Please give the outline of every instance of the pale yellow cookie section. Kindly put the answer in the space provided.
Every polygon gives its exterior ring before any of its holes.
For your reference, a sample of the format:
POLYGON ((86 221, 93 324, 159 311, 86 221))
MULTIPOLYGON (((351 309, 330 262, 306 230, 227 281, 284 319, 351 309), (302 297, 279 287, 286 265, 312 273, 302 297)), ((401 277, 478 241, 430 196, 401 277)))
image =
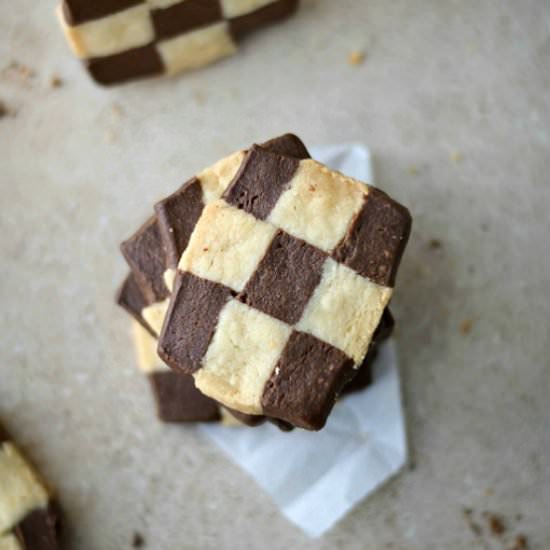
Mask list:
POLYGON ((219 199, 233 179, 241 165, 245 155, 245 151, 239 151, 219 161, 211 167, 198 174, 197 178, 200 181, 203 192, 203 200, 204 204, 209 204, 219 199))
POLYGON ((226 18, 232 18, 247 14, 257 10, 267 5, 274 3, 277 0, 221 0, 222 9, 223 13, 226 18))
POLYGON ((183 34, 175 38, 159 42, 157 46, 166 69, 167 74, 173 74, 183 71, 195 69, 235 53, 237 48, 230 34, 227 22, 222 22, 183 34))
POLYGON ((164 364, 157 354, 157 340, 145 329, 136 321, 132 321, 134 344, 137 358, 138 368, 147 375, 154 372, 170 370, 168 366, 164 364))
POLYGON ((146 4, 142 4, 106 17, 74 26, 67 25, 60 5, 58 8, 57 13, 68 41, 75 54, 81 58, 101 57, 115 54, 151 43, 154 39, 154 31, 150 14, 150 7, 146 4))
POLYGON ((224 407, 220 407, 221 419, 222 426, 234 428, 238 427, 242 427, 245 425, 240 422, 237 418, 227 411, 224 407))
POLYGON ((233 299, 222 309, 216 331, 202 363, 202 367, 194 375, 196 388, 230 408, 249 414, 262 414, 261 399, 265 386, 290 336, 291 328, 283 323, 233 299))
POLYGON ((282 194, 270 215, 268 221, 280 227, 289 233, 329 253, 343 238, 352 220, 361 208, 368 192, 368 187, 358 181, 344 176, 315 161, 309 159, 300 161, 299 166, 286 191, 282 194))
POLYGON ((374 332, 379 323, 382 314, 392 295, 392 289, 372 283, 349 268, 328 258, 324 265, 322 279, 310 300, 297 327, 301 331, 308 332, 342 350, 358 364, 363 360, 374 332))
POLYGON ((48 505, 49 496, 47 490, 34 470, 26 461, 12 442, 4 442, 0 447, 0 534, 9 531, 14 527, 30 512, 39 508, 44 508, 48 505))
POLYGON ((160 302, 154 303, 144 308, 141 312, 142 316, 149 325, 154 331, 158 335, 160 335, 164 321, 169 305, 170 299, 168 298, 160 302))
POLYGON ((9 535, 0 536, 0 550, 23 550, 20 544, 14 535, 8 534, 9 535))
POLYGON ((258 220, 253 216, 229 205, 223 199, 206 206, 193 232, 188 245, 180 260, 179 269, 209 280, 220 283, 236 291, 241 291, 258 266, 273 238, 276 231, 274 227, 258 220))
POLYGON ((175 269, 169 268, 164 272, 163 277, 163 278, 166 288, 170 291, 168 292, 172 293, 174 285, 175 277, 177 272, 175 269))

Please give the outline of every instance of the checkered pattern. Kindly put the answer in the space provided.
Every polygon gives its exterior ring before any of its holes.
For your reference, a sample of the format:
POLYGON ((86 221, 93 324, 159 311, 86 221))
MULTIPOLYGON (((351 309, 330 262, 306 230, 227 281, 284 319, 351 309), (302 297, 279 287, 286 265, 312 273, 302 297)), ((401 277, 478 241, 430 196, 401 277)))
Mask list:
POLYGON ((35 510, 46 508, 50 501, 50 495, 45 485, 32 467, 22 455, 13 442, 9 441, 0 442, 0 534, 8 533, 16 528, 30 514, 35 510))
MULTIPOLYGON (((262 414, 262 398, 270 380, 277 376, 282 358, 293 355, 291 348, 308 349, 310 355, 332 356, 331 370, 338 371, 352 360, 358 366, 366 355, 373 333, 392 294, 389 281, 373 281, 356 268, 356 258, 338 253, 345 242, 353 251, 355 224, 371 198, 386 201, 392 211, 392 200, 381 197, 381 193, 309 159, 285 165, 282 158, 254 147, 249 154, 237 178, 221 199, 206 206, 196 226, 188 246, 179 263, 180 273, 161 339, 161 350, 168 334, 191 326, 195 321, 194 316, 204 316, 210 297, 219 290, 214 314, 206 331, 212 334, 178 367, 194 374, 197 387, 204 393, 233 408, 252 414, 262 414), (288 167, 288 181, 273 182, 264 176, 270 173, 284 173, 288 167)), ((406 239, 406 222, 401 239, 406 239)), ((386 256, 392 252, 384 249, 381 255, 386 256)), ((330 381, 318 380, 322 387, 330 381)))
POLYGON ((134 78, 164 74, 173 74, 206 65, 236 52, 238 40, 256 28, 289 15, 297 8, 298 0, 118 0, 91 2, 87 0, 64 0, 57 11, 67 38, 75 54, 86 62, 93 77, 100 83, 111 84, 134 78))

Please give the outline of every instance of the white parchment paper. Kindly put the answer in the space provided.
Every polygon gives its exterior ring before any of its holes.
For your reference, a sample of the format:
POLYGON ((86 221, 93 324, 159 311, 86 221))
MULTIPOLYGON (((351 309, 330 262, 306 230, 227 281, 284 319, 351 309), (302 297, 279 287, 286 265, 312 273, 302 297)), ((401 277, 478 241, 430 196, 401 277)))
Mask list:
MULTIPOLYGON (((374 384, 364 391, 347 397, 336 405, 324 429, 318 433, 297 429, 290 433, 283 433, 270 424, 255 428, 234 428, 217 425, 203 425, 200 429, 255 480, 274 500, 284 515, 312 537, 321 536, 358 503, 396 473, 405 465, 407 457, 405 426, 401 403, 399 374, 394 343, 390 340, 381 346, 374 368, 374 384)), ((312 147, 312 156, 331 167, 360 180, 374 183, 369 150, 361 144, 312 147)))

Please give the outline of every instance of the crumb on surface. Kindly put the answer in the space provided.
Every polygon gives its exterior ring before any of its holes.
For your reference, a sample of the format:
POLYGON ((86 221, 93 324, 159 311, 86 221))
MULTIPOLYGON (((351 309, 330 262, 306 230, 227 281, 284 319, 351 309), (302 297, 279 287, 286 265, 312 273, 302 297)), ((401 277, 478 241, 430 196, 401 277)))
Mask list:
POLYGON ((415 165, 410 165, 408 169, 409 174, 415 176, 413 175, 418 175, 419 171, 419 168, 415 165))
POLYGON ((140 533, 136 531, 133 535, 132 544, 133 548, 141 548, 145 546, 145 541, 143 537, 140 533))
POLYGON ((458 163, 463 160, 463 154, 459 151, 453 151, 450 156, 452 162, 457 163, 458 163))
POLYGON ((1 101, 0 102, 0 118, 2 118, 8 115, 9 113, 9 111, 5 104, 1 101))
POLYGON ((30 67, 17 61, 11 61, 2 71, 2 76, 4 76, 12 79, 16 79, 24 82, 28 82, 28 81, 36 76, 36 72, 30 67))
POLYGON ((485 512, 484 516, 491 534, 497 537, 501 537, 506 531, 506 527, 502 518, 501 517, 491 513, 485 512))
POLYGON ((207 99, 207 95, 204 91, 199 89, 200 90, 193 90, 192 95, 194 100, 196 104, 200 106, 205 104, 207 99))
POLYGON ((518 534, 514 540, 514 544, 511 548, 511 550, 528 550, 528 540, 526 536, 522 534, 518 534))
POLYGON ((437 249, 441 249, 442 247, 442 242, 441 240, 436 238, 432 238, 431 240, 430 238, 429 245, 430 249, 436 250, 437 249))
POLYGON ((471 333, 473 326, 474 322, 473 319, 465 319, 460 325, 460 331, 463 335, 467 335, 471 333))
POLYGON ((57 75, 55 74, 51 76, 50 81, 50 87, 53 88, 60 88, 63 84, 63 80, 57 75))
POLYGON ((362 64, 365 60, 366 56, 364 52, 357 50, 350 52, 348 56, 348 62, 350 65, 357 66, 362 64))
POLYGON ((124 108, 118 103, 116 102, 112 104, 111 108, 113 113, 117 116, 121 117, 125 114, 124 112, 124 108))

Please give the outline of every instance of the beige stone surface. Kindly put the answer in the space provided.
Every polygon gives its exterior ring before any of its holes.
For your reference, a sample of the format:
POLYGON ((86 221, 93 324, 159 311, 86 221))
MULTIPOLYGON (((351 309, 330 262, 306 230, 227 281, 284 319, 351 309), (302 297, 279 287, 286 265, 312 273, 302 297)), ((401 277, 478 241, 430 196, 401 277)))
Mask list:
POLYGON ((549 171, 550 149, 550 5, 547 0, 489 0, 482 2, 423 0, 308 0, 295 19, 248 40, 238 55, 208 69, 173 80, 155 80, 107 90, 95 86, 69 52, 53 14, 54 2, 24 0, 0 3, 0 99, 12 114, 0 120, 0 301, 0 416, 58 491, 66 513, 71 549, 118 550, 130 547, 134 530, 140 532, 153 549, 415 549, 504 549, 522 531, 535 549, 550 549, 550 336, 549 171), (402 267, 394 307, 414 468, 393 480, 319 541, 311 541, 283 519, 268 497, 193 428, 163 426, 154 420, 154 406, 146 379, 136 370, 129 321, 113 304, 113 293, 126 271, 117 244, 150 214, 152 203, 196 173, 236 149, 293 130, 310 144, 360 140, 372 146, 378 184, 410 207, 415 218, 413 237, 402 267), (463 517, 463 507, 472 508, 478 522, 484 509, 504 515, 508 527, 506 545, 486 534, 478 541, 463 517), (358 49, 366 54, 363 65, 349 66, 347 56, 358 49), (35 74, 15 66, 3 70, 12 60, 32 68, 35 74), (64 80, 61 88, 49 86, 54 74, 64 80))

